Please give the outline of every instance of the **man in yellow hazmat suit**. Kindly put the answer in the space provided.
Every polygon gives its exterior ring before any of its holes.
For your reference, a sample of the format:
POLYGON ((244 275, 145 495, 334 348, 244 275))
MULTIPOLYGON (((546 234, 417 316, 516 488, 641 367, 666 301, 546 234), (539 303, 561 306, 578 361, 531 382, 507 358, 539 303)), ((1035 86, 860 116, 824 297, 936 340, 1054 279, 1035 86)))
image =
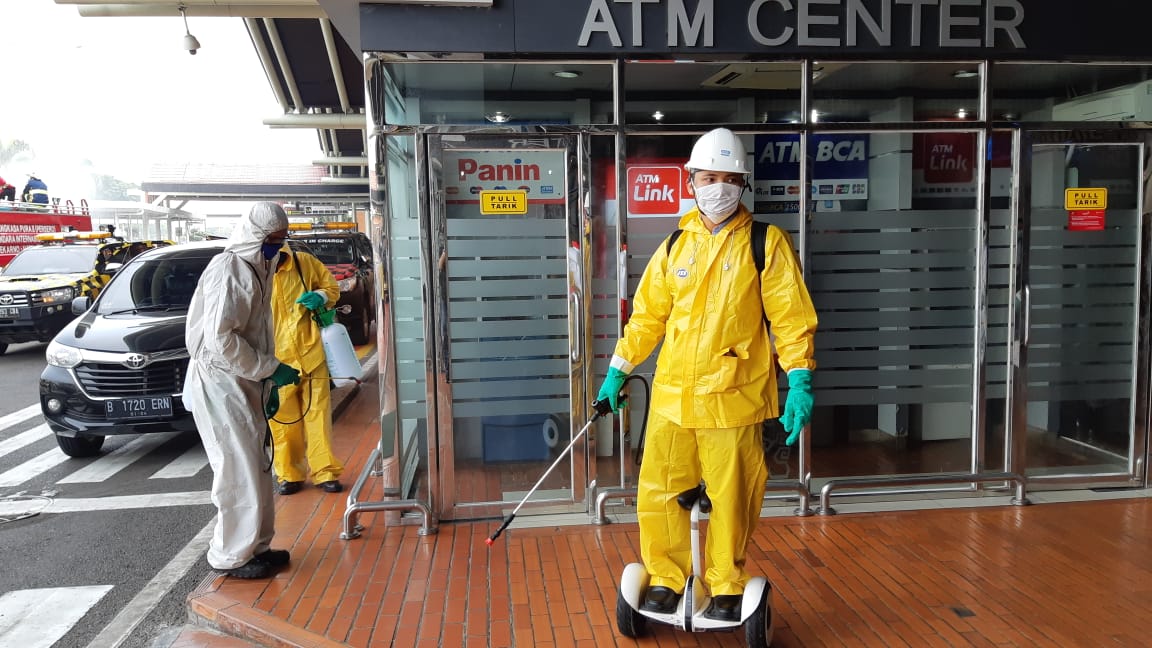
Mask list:
POLYGON ((750 577, 745 568, 745 549, 758 519, 768 474, 761 445, 761 422, 778 414, 775 364, 766 319, 770 324, 780 365, 788 373, 789 393, 781 420, 793 444, 810 418, 813 404, 810 385, 817 318, 787 234, 775 226, 767 229, 763 272, 758 277, 750 239, 753 217, 739 200, 747 185, 748 159, 740 139, 722 127, 705 134, 695 143, 688 164, 687 192, 698 202, 678 223, 682 233, 670 248, 663 243, 651 257, 633 298, 633 312, 618 342, 598 398, 618 407, 617 396, 629 372, 645 360, 663 339, 653 383, 644 454, 638 481, 637 511, 642 558, 651 579, 641 609, 663 613, 674 613, 691 570, 689 514, 678 505, 677 496, 704 481, 712 506, 705 548, 707 569, 703 576, 714 598, 705 615, 723 621, 740 621, 740 597, 750 577))
POLYGON ((304 251, 293 251, 285 245, 273 280, 272 309, 275 325, 276 357, 301 370, 301 384, 281 387, 279 391, 279 408, 269 421, 274 443, 273 466, 278 479, 277 492, 283 496, 299 492, 309 471, 312 483, 331 494, 344 490, 338 479, 344 466, 331 450, 332 418, 330 396, 330 378, 321 339, 320 327, 312 318, 312 313, 335 304, 340 294, 336 281, 318 258, 304 251))

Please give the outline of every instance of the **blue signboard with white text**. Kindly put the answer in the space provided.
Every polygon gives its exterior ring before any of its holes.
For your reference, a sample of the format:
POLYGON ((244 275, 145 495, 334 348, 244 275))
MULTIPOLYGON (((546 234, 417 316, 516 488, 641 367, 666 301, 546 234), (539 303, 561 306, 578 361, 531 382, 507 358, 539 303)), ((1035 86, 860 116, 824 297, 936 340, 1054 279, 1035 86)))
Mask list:
MULTIPOLYGON (((810 157, 813 161, 811 185, 812 199, 822 201, 858 200, 868 198, 868 134, 832 133, 812 136, 809 140, 810 157)), ((764 135, 755 136, 753 195, 757 203, 787 203, 768 206, 769 211, 795 211, 798 207, 800 188, 800 156, 799 134, 779 135, 764 135)))

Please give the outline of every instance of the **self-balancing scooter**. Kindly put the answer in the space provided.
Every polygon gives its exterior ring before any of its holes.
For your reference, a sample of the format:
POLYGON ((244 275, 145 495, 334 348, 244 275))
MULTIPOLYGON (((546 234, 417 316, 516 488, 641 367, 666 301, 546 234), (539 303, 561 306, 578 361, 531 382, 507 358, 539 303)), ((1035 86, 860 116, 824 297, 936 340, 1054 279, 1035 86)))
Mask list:
POLYGON ((712 600, 703 579, 699 525, 700 514, 710 512, 711 506, 702 486, 679 495, 678 502, 682 507, 690 510, 692 574, 688 577, 684 591, 673 613, 660 613, 642 609, 642 602, 649 585, 649 574, 642 563, 631 563, 626 566, 621 577, 616 606, 617 627, 621 634, 630 638, 636 638, 645 634, 649 620, 692 632, 733 630, 743 625, 747 645, 751 648, 768 648, 772 640, 771 586, 764 577, 754 577, 749 580, 742 595, 740 620, 736 621, 717 620, 704 615, 712 600))

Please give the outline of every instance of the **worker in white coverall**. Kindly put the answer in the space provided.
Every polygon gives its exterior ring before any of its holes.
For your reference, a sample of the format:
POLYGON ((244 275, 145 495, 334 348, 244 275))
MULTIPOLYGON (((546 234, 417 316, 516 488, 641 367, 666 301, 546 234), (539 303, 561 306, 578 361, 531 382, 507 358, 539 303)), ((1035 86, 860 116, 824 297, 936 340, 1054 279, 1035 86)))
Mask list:
POLYGON ((753 219, 739 199, 747 185, 748 159, 741 141, 728 129, 716 129, 699 138, 687 164, 687 191, 698 203, 678 222, 682 233, 670 250, 662 243, 649 261, 633 300, 633 312, 616 347, 598 399, 608 399, 614 411, 618 408, 617 396, 627 376, 663 340, 654 377, 644 453, 638 480, 637 510, 642 558, 650 578, 641 609, 661 613, 674 613, 691 570, 689 513, 678 504, 677 496, 704 482, 712 505, 706 542, 706 582, 713 598, 705 614, 715 620, 740 621, 741 595, 750 577, 745 568, 746 547, 759 517, 768 474, 761 443, 762 421, 778 416, 776 369, 766 320, 770 322, 781 367, 787 372, 790 387, 782 420, 791 446, 810 419, 813 403, 810 386, 817 317, 787 235, 777 227, 767 228, 764 269, 758 279, 750 237, 753 219))
POLYGON ((270 301, 277 257, 287 235, 288 219, 282 208, 273 202, 257 203, 235 228, 223 252, 212 259, 203 272, 188 308, 186 339, 190 360, 183 392, 184 405, 193 415, 213 472, 212 499, 219 512, 207 557, 210 567, 239 578, 264 578, 289 562, 289 552, 269 548, 274 532, 273 478, 265 451, 265 440, 268 433, 265 404, 277 387, 299 382, 299 371, 276 359, 270 301))
POLYGON ((274 280, 272 301, 277 357, 298 368, 305 378, 299 386, 287 386, 279 392, 279 411, 270 421, 274 444, 273 466, 278 480, 275 488, 280 495, 290 495, 300 491, 305 477, 310 476, 313 484, 331 494, 344 490, 338 479, 343 471, 343 463, 332 453, 331 442, 332 419, 330 378, 318 323, 313 320, 313 312, 333 307, 340 297, 339 287, 331 273, 321 261, 308 252, 291 250, 286 247, 282 250, 274 280))

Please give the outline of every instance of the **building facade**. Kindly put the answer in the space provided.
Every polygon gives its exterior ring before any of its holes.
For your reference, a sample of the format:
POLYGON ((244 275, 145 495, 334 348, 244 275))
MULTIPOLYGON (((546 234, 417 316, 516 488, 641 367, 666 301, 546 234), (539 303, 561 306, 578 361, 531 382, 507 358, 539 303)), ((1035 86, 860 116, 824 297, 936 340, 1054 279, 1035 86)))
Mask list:
MULTIPOLYGON (((380 325, 382 450, 397 459, 389 491, 425 503, 442 520, 496 516, 537 486, 525 511, 585 512, 597 520, 606 506, 629 506, 642 447, 645 394, 634 385, 627 417, 594 422, 566 455, 562 452, 589 422, 589 408, 630 308, 628 300, 649 257, 692 203, 683 166, 695 137, 720 124, 742 136, 753 172, 743 200, 757 218, 791 231, 820 317, 814 386, 817 409, 809 433, 792 449, 767 425, 764 442, 772 476, 768 500, 810 511, 809 495, 835 480, 838 495, 880 494, 893 498, 944 490, 962 497, 1001 492, 1020 477, 1033 489, 1146 486, 1148 478, 1148 165, 1152 115, 1152 50, 1127 2, 1111 0, 1086 5, 1068 0, 495 0, 484 8, 361 4, 359 37, 365 64, 373 234, 380 273, 388 278, 380 325), (559 458, 556 471, 536 481, 559 458)), ((634 373, 652 375, 655 356, 634 373)))

